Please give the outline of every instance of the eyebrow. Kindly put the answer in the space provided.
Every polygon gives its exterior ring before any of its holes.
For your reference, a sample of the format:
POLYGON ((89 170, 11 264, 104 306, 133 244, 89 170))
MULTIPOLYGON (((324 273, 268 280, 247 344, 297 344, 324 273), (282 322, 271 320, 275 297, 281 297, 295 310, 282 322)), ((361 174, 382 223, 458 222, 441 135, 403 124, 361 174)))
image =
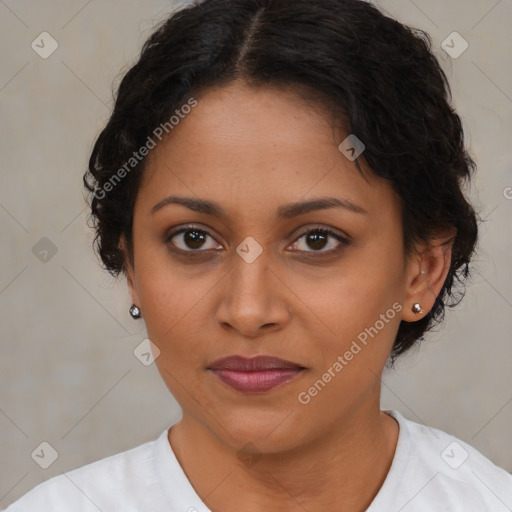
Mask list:
MULTIPOLYGON (((369 213, 360 206, 347 199, 331 197, 322 197, 312 200, 292 203, 280 206, 277 210, 277 219, 289 219, 313 211, 332 208, 342 208, 354 213, 363 214, 369 213)), ((181 205, 193 211, 222 218, 226 218, 228 213, 218 204, 208 200, 177 196, 169 196, 159 202, 152 207, 150 213, 153 214, 162 208, 167 205, 174 204, 181 205)))

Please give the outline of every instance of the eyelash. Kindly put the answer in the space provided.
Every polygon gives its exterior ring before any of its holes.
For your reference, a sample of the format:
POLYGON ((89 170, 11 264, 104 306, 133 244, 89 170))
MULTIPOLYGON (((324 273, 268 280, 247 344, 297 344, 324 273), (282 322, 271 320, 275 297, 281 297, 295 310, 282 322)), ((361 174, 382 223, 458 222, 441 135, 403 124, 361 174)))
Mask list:
MULTIPOLYGON (((311 228, 299 234, 292 244, 293 246, 304 236, 314 233, 333 238, 340 242, 336 248, 325 251, 321 250, 301 251, 294 251, 305 255, 305 257, 310 257, 312 254, 314 258, 324 255, 334 255, 344 250, 350 243, 349 239, 327 228, 321 227, 320 226, 311 228)), ((171 250, 183 254, 194 257, 199 257, 211 251, 217 251, 217 249, 210 249, 206 250, 196 249, 189 249, 187 250, 176 247, 172 242, 173 238, 183 233, 194 231, 202 235, 206 235, 214 240, 218 243, 212 235, 208 231, 196 227, 192 225, 193 226, 186 226, 170 234, 166 237, 165 242, 171 245, 171 250)))

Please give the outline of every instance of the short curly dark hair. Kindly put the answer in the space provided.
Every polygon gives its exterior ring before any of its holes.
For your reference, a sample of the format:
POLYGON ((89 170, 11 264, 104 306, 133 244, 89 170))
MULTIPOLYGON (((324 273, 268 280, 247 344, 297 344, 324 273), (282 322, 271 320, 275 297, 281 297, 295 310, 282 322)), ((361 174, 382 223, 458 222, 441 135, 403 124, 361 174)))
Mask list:
POLYGON ((442 228, 456 228, 451 263, 447 277, 431 311, 417 322, 401 322, 390 358, 391 363, 444 318, 445 306, 455 306, 462 297, 478 235, 477 218, 462 189, 476 167, 465 148, 461 120, 450 105, 451 93, 447 78, 433 53, 429 35, 386 16, 368 2, 355 0, 204 0, 173 13, 145 42, 139 60, 126 74, 120 83, 113 113, 95 143, 83 181, 91 196, 91 219, 96 233, 94 244, 107 270, 114 276, 126 271, 126 260, 133 262, 132 222, 134 206, 146 159, 139 156, 137 150, 145 145, 156 127, 163 125, 191 96, 208 87, 221 86, 240 78, 252 86, 305 87, 321 97, 327 107, 342 116, 346 129, 364 142, 366 149, 362 156, 373 173, 390 181, 402 200, 404 244, 408 253, 419 240, 428 241, 442 228), (136 153, 139 157, 130 170, 125 165, 136 153), (127 241, 126 254, 120 245, 121 236, 127 241))

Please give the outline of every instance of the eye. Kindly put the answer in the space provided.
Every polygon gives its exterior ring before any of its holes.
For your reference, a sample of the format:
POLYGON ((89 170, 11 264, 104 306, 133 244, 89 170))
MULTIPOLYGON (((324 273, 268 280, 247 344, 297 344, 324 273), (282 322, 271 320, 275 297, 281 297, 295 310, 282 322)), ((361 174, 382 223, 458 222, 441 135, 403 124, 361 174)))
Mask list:
MULTIPOLYGON (((332 254, 340 251, 350 244, 349 239, 331 230, 320 227, 315 227, 306 231, 299 236, 291 247, 299 252, 310 253, 332 254)), ((217 249, 218 242, 205 230, 191 226, 186 226, 172 233, 166 238, 166 242, 171 244, 178 250, 184 252, 206 252, 217 249)))
POLYGON ((169 242, 180 250, 186 252, 205 252, 208 250, 215 250, 217 244, 211 235, 207 231, 189 226, 188 227, 184 227, 171 234, 166 238, 166 242, 169 242), (211 239, 209 247, 207 242, 208 239, 211 239), (198 250, 203 249, 203 251, 198 250))
POLYGON ((350 243, 349 239, 335 232, 325 228, 318 227, 309 230, 305 232, 294 242, 293 246, 300 252, 328 254, 336 253, 344 249, 350 243), (308 250, 308 247, 314 250, 308 250), (327 247, 327 250, 322 250, 327 247), (305 239, 301 242, 299 241, 305 239))

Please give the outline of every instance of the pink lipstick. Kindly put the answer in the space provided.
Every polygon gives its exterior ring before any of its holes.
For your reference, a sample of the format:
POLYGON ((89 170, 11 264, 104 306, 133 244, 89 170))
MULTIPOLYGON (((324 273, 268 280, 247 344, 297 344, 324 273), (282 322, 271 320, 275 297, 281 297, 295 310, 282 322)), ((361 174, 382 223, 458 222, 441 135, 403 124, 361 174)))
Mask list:
POLYGON ((224 383, 239 391, 249 393, 260 392, 264 392, 274 388, 279 385, 289 381, 301 374, 306 368, 298 364, 275 357, 269 356, 259 356, 252 358, 247 358, 235 355, 220 359, 211 364, 207 369, 209 370, 224 383))

